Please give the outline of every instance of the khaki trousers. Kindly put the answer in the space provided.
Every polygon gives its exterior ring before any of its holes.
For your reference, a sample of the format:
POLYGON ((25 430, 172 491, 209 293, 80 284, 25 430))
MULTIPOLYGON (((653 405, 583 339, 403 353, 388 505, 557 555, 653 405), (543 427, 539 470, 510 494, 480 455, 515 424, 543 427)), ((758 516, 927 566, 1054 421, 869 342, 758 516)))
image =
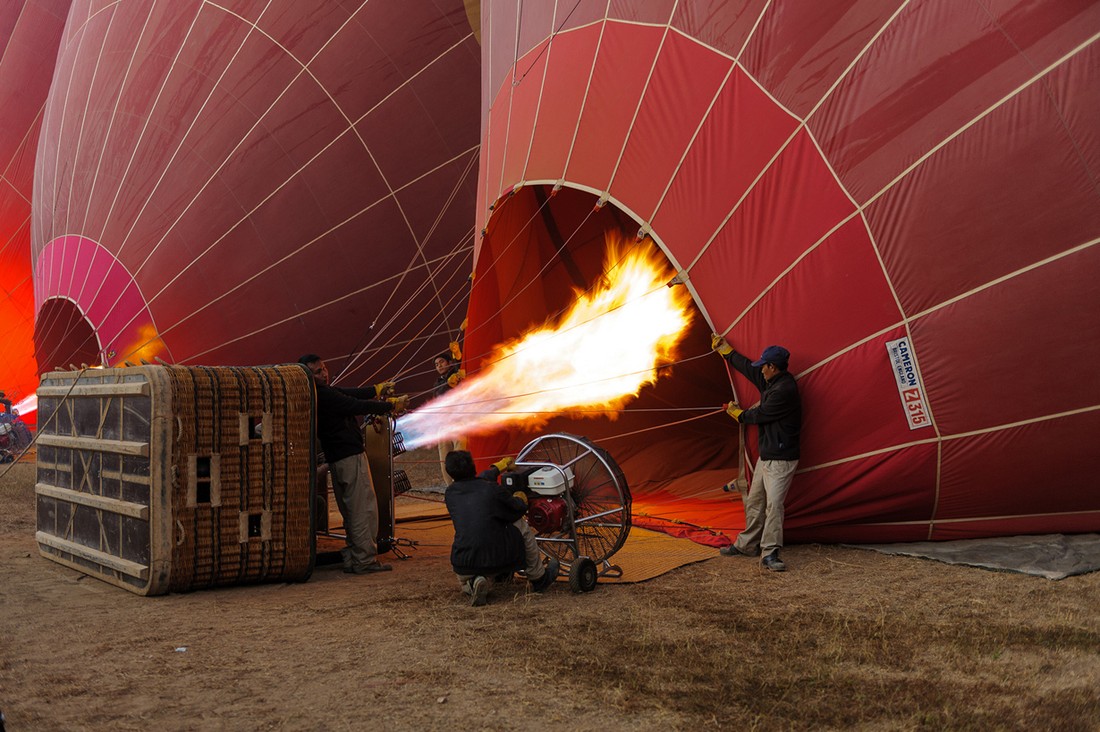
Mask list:
MULTIPOLYGON (((521 517, 512 524, 519 530, 524 539, 525 557, 525 573, 528 581, 536 581, 542 577, 545 571, 545 567, 538 547, 534 530, 530 527, 525 518, 521 517)), ((477 575, 455 574, 464 593, 472 595, 472 583, 477 575)), ((490 576, 485 576, 486 580, 490 583, 490 590, 495 579, 490 576)))
POLYGON ((744 501, 746 526, 736 539, 735 546, 744 552, 754 555, 758 550, 765 555, 783 546, 784 501, 791 484, 798 460, 768 460, 758 459, 749 491, 744 501))
POLYGON ((376 537, 379 523, 376 494, 374 490, 366 455, 360 453, 329 464, 333 493, 345 526, 346 546, 341 550, 344 568, 359 569, 377 561, 376 537))
POLYGON ((438 452, 442 477, 444 486, 449 486, 453 480, 446 471, 445 464, 445 459, 448 452, 458 450, 466 450, 466 441, 464 437, 451 440, 446 440, 438 444, 438 452))

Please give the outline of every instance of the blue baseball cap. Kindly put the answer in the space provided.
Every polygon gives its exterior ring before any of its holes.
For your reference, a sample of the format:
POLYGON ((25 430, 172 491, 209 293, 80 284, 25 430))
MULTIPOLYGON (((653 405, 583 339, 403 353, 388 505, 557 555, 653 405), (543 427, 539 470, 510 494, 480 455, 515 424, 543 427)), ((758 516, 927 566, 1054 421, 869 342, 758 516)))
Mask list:
POLYGON ((779 367, 786 368, 789 362, 790 352, 782 346, 772 345, 765 348, 759 360, 752 362, 752 367, 761 367, 766 363, 770 363, 779 367))

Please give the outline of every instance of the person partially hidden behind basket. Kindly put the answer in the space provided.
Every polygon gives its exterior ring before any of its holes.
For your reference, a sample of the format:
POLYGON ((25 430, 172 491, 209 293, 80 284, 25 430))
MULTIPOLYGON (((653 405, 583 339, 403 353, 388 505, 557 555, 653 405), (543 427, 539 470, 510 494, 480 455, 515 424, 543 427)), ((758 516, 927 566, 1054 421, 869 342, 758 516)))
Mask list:
POLYGON ((454 482, 445 490, 445 501, 454 525, 455 535, 451 550, 451 563, 463 592, 469 596, 473 606, 485 606, 494 583, 508 580, 516 571, 523 570, 534 592, 543 592, 553 584, 559 572, 559 561, 551 557, 545 567, 533 531, 526 521, 527 499, 523 492, 510 493, 496 482, 501 473, 515 464, 511 457, 499 461, 477 476, 471 452, 456 449, 445 456, 446 471, 454 482))
POLYGON ((313 373, 317 391, 317 434, 328 463, 334 495, 345 526, 346 546, 341 550, 344 573, 363 574, 392 570, 392 566, 378 562, 376 538, 379 524, 377 499, 364 449, 364 441, 357 417, 365 415, 401 414, 407 403, 407 396, 393 396, 395 383, 387 382, 363 388, 334 387, 329 384, 329 373, 323 359, 313 354, 306 354, 298 360, 313 373))
POLYGON ((781 346, 768 346, 757 361, 752 361, 732 348, 723 336, 713 333, 711 346, 735 369, 751 381, 761 392, 760 404, 749 409, 742 409, 732 400, 726 406, 726 413, 739 424, 757 424, 759 453, 745 505, 746 526, 733 543, 719 550, 724 556, 757 556, 763 554, 762 565, 771 571, 784 571, 787 567, 778 554, 783 545, 784 502, 800 457, 801 401, 796 381, 788 370, 790 352, 781 346))

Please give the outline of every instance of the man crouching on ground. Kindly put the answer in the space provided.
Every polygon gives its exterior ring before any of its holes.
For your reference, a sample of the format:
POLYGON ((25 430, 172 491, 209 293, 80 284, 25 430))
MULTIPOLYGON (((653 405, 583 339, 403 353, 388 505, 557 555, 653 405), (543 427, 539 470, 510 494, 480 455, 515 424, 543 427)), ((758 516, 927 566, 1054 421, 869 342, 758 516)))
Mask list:
POLYGON ((557 577, 559 564, 553 557, 545 567, 533 531, 524 518, 527 509, 526 496, 521 492, 511 494, 496 482, 502 472, 515 463, 511 458, 505 458, 477 476, 471 452, 456 449, 445 456, 445 470, 454 482, 445 491, 445 501, 454 525, 455 536, 451 551, 452 566, 464 593, 470 596, 472 606, 485 606, 494 581, 505 581, 517 570, 524 570, 533 590, 540 593, 548 588, 557 577))

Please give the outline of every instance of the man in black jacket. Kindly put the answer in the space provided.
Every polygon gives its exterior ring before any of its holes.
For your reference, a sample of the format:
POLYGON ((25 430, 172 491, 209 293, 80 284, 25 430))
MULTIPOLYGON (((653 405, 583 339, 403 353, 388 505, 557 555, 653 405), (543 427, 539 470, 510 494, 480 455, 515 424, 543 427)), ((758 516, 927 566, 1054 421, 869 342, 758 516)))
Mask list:
POLYGON ((454 481, 445 491, 445 501, 454 525, 455 535, 451 551, 452 567, 464 592, 471 597, 471 605, 485 606, 494 579, 501 582, 518 570, 524 570, 533 590, 541 593, 554 582, 558 573, 558 561, 552 558, 544 567, 533 531, 524 518, 527 508, 526 496, 521 492, 511 494, 496 482, 501 472, 514 464, 512 458, 505 458, 477 476, 472 455, 463 449, 447 453, 445 462, 447 472, 454 481))
POLYGON ((298 360, 314 374, 317 392, 317 435, 328 463, 334 495, 344 523, 346 546, 342 549, 343 569, 345 573, 364 574, 391 570, 392 566, 378 562, 376 539, 379 521, 376 495, 364 449, 363 437, 357 417, 363 415, 380 415, 403 411, 405 397, 381 399, 394 391, 395 385, 391 381, 364 388, 344 388, 329 385, 329 373, 323 359, 309 353, 298 360))
POLYGON ((783 542, 784 501, 791 484, 800 454, 801 402, 796 380, 788 371, 790 352, 781 346, 767 346, 759 360, 753 362, 733 349, 721 335, 713 334, 712 347, 735 369, 751 381, 762 392, 758 406, 743 410, 732 400, 725 410, 737 423, 757 425, 759 456, 745 503, 746 527, 732 544, 721 549, 720 553, 727 556, 755 556, 763 554, 762 565, 771 571, 784 571, 786 566, 778 554, 783 542))

